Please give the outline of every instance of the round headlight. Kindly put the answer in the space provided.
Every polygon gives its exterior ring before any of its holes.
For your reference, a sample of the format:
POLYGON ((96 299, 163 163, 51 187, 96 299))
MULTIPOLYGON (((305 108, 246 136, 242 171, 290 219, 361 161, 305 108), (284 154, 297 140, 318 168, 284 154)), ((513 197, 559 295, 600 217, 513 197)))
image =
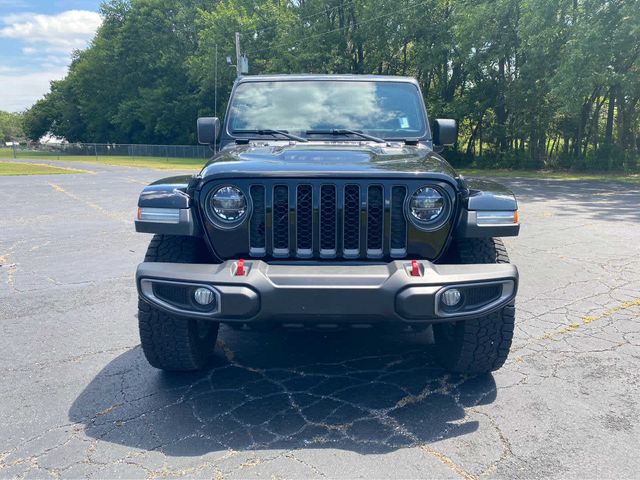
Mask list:
POLYGON ((248 209, 247 200, 244 194, 239 188, 232 186, 223 186, 214 191, 209 198, 209 205, 211 213, 219 220, 226 223, 235 223, 240 221, 245 215, 248 209))
POLYGON ((410 214, 416 222, 424 224, 431 223, 440 217, 445 208, 445 200, 442 194, 433 188, 427 187, 422 187, 413 194, 409 201, 408 209, 410 214))

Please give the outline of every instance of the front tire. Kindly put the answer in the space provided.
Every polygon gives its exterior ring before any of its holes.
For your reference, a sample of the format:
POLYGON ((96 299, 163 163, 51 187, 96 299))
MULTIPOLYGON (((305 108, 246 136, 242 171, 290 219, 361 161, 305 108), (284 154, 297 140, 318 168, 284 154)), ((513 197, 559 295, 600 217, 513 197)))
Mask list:
MULTIPOLYGON (((497 370, 505 363, 512 343, 515 321, 515 306, 511 303, 500 310, 483 317, 455 322, 435 324, 434 329, 437 357, 440 363, 449 371, 464 373, 486 373, 497 370)), ((509 257, 501 239, 487 238, 489 239, 461 239, 452 244, 450 254, 453 260, 461 264, 484 263, 509 263, 509 257)))
MULTIPOLYGON (((193 371, 202 369, 209 365, 214 351, 219 327, 217 322, 176 317, 158 309, 139 298, 138 311, 138 319, 141 344, 147 361, 154 367, 168 371, 193 371)), ((208 258, 206 246, 200 238, 164 235, 155 235, 151 241, 145 257, 145 262, 195 263, 206 262, 208 258)))

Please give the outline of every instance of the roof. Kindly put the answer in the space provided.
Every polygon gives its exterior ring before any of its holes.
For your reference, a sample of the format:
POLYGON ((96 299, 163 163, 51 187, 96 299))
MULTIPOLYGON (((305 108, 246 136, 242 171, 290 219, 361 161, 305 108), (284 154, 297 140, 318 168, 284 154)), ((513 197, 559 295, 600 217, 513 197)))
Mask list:
POLYGON ((375 75, 334 74, 270 74, 268 75, 246 75, 237 79, 238 83, 261 81, 275 81, 290 80, 294 81, 309 80, 327 80, 350 81, 381 81, 404 82, 417 84, 417 80, 413 77, 401 76, 375 75))

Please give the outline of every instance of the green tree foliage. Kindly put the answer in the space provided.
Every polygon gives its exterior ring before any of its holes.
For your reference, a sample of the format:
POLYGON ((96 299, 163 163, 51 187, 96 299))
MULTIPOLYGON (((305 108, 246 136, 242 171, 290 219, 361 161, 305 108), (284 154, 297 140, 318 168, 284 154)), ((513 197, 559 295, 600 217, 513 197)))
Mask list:
POLYGON ((0 141, 4 146, 4 142, 25 140, 25 135, 23 127, 23 118, 22 114, 0 111, 0 141))
POLYGON ((193 142, 195 118, 198 112, 196 95, 198 86, 189 81, 185 62, 196 49, 197 41, 195 26, 198 14, 198 2, 176 2, 169 0, 145 0, 135 1, 113 0, 102 5, 103 24, 89 48, 75 54, 68 76, 64 80, 52 83, 51 92, 28 111, 30 135, 35 138, 45 129, 70 141, 168 144, 193 142))
POLYGON ((138 143, 193 143, 194 119, 199 115, 223 115, 236 72, 225 63, 226 56, 234 58, 234 32, 241 32, 243 51, 249 56, 251 73, 340 73, 410 75, 419 79, 432 118, 439 116, 455 117, 461 123, 458 150, 450 156, 458 162, 483 166, 539 168, 634 169, 640 148, 640 0, 219 0, 213 1, 111 0, 102 5, 104 23, 89 49, 76 54, 67 79, 52 84, 51 92, 27 112, 24 126, 32 138, 48 130, 71 141, 138 143), (218 77, 217 104, 215 100, 215 72, 218 77))

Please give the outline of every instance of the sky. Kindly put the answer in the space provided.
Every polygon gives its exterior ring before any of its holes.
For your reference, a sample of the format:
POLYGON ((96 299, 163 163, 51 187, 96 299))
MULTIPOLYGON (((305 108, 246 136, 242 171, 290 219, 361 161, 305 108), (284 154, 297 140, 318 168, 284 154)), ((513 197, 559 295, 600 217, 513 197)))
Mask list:
POLYGON ((0 0, 0 110, 15 112, 23 111, 49 91, 49 81, 63 78, 67 72, 73 50, 86 48, 101 23, 101 19, 98 13, 101 0, 0 0))

